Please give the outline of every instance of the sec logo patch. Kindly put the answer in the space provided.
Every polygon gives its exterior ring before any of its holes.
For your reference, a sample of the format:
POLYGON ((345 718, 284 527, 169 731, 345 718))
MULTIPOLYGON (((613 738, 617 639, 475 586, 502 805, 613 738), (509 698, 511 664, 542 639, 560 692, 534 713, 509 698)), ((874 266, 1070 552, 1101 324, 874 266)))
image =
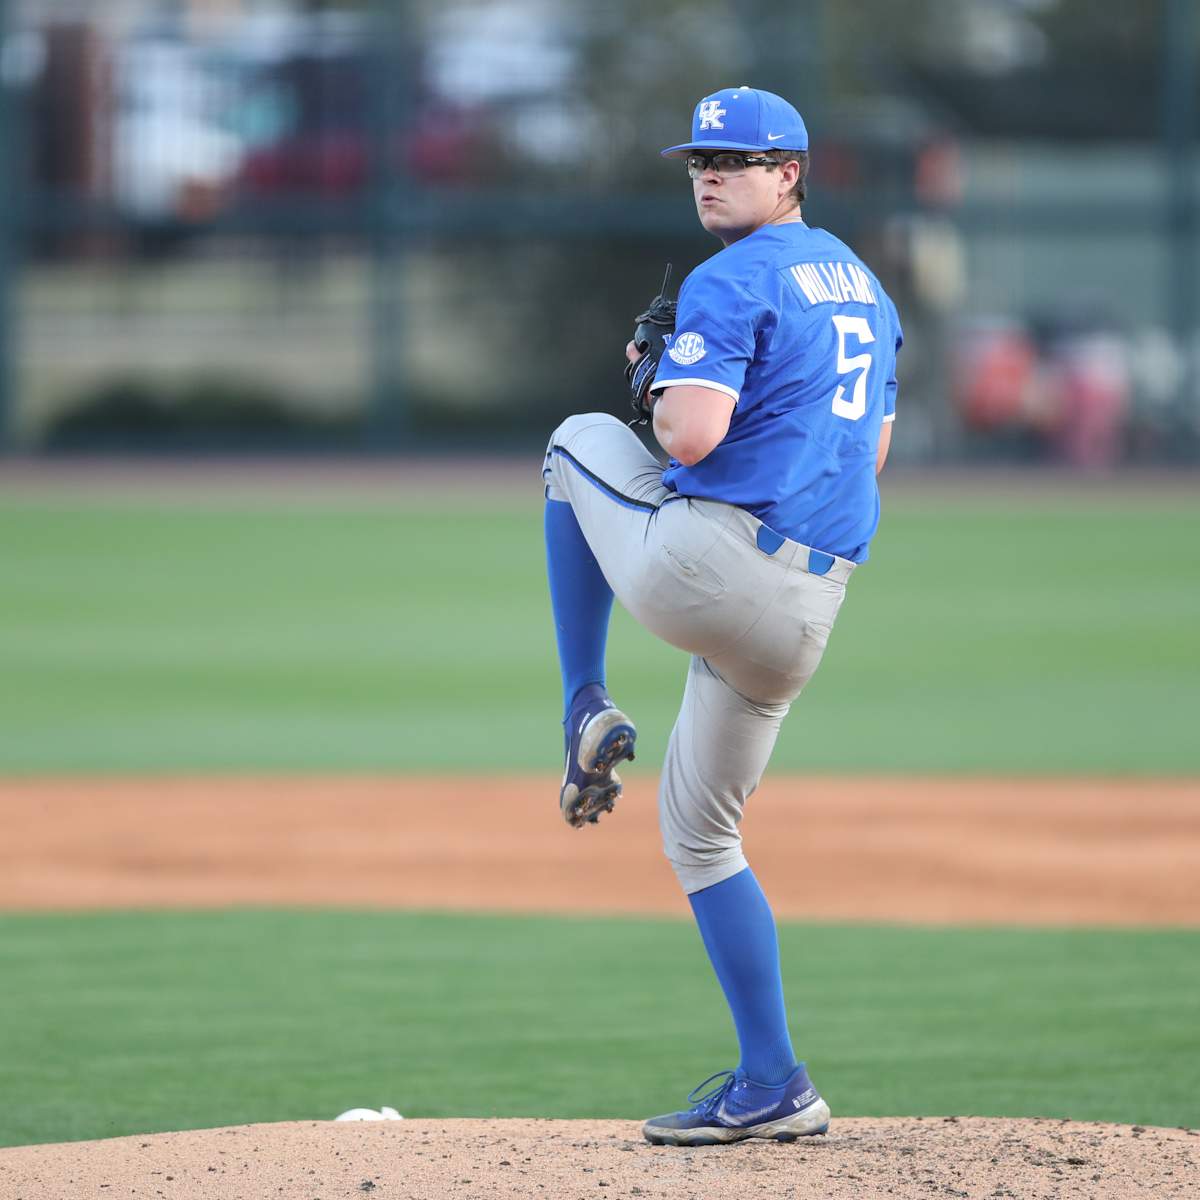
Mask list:
POLYGON ((694 332, 686 332, 676 336, 668 353, 669 357, 676 363, 683 366, 691 365, 704 357, 706 350, 703 336, 694 332))

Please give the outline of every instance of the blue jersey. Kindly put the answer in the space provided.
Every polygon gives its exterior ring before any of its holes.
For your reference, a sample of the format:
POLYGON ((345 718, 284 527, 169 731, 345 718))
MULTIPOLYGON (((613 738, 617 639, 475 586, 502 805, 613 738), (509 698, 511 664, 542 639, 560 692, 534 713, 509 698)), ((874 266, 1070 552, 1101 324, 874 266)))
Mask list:
POLYGON ((746 509, 782 536, 857 562, 864 561, 880 515, 875 463, 882 422, 895 419, 896 356, 903 339, 895 307, 874 276, 845 244, 827 232, 797 222, 765 226, 725 248, 694 270, 681 287, 675 332, 658 368, 653 390, 680 384, 698 385, 728 394, 736 403, 727 435, 707 457, 689 468, 672 459, 663 477, 665 485, 681 495, 723 501, 746 509))

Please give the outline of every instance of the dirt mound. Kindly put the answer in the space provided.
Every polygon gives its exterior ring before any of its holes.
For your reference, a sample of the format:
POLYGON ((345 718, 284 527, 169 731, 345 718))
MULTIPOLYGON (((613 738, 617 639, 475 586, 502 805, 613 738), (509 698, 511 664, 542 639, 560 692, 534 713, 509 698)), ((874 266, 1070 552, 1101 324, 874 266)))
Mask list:
POLYGON ((420 1120, 374 1123, 283 1123, 0 1150, 0 1199, 5 1200, 131 1196, 182 1200, 265 1197, 281 1200, 331 1200, 368 1195, 383 1200, 426 1200, 507 1197, 579 1198, 674 1197, 702 1200, 752 1196, 817 1196, 834 1200, 870 1197, 1018 1197, 1022 1200, 1056 1197, 1192 1196, 1200 1186, 1200 1137, 1193 1131, 1061 1121, 933 1117, 836 1119, 829 1135, 786 1144, 753 1142, 718 1148, 673 1149, 646 1145, 634 1121, 420 1120))

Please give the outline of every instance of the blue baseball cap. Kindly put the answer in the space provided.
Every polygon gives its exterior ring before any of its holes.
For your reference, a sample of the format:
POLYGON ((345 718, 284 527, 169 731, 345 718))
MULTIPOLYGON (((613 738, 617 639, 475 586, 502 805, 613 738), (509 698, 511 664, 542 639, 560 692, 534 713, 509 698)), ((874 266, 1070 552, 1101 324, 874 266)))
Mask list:
POLYGON ((794 106, 775 93, 744 86, 724 89, 707 96, 698 103, 692 119, 692 141, 665 149, 660 153, 665 157, 683 157, 694 151, 726 149, 749 151, 776 149, 808 151, 808 136, 804 121, 794 106))

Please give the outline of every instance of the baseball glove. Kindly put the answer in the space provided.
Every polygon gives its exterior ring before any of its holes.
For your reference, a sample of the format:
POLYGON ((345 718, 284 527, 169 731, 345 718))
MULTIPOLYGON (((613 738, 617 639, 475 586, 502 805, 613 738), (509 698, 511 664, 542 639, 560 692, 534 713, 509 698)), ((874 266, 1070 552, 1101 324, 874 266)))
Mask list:
POLYGON ((675 329, 677 300, 666 298, 672 272, 672 265, 668 264, 660 292, 653 300, 647 309, 635 318, 636 326, 632 341, 642 356, 634 362, 625 362, 625 377, 631 391, 631 403, 636 415, 635 423, 646 423, 652 415, 654 402, 648 391, 655 377, 659 362, 675 329))

